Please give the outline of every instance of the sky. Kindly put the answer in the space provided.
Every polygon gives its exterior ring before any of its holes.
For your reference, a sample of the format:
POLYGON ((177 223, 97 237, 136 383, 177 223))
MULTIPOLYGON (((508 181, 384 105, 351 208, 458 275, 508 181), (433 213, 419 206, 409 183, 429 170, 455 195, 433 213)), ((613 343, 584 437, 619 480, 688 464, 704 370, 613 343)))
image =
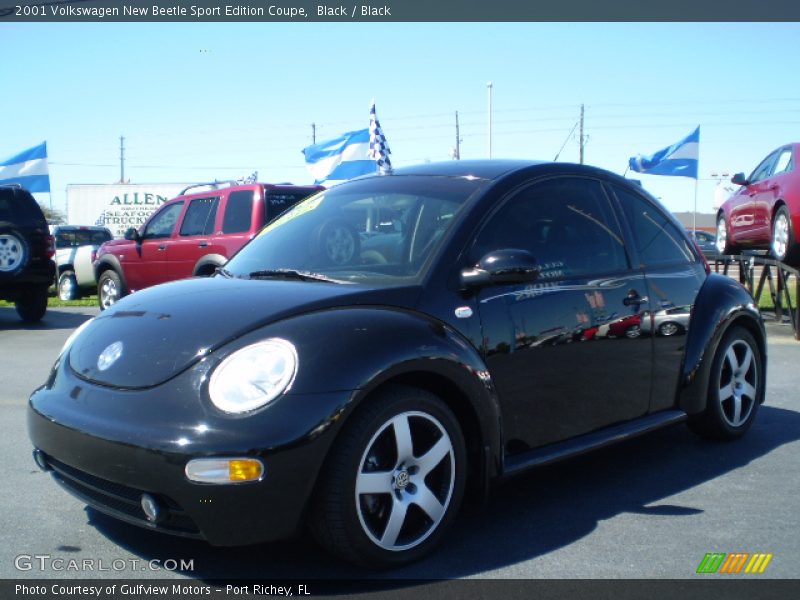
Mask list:
POLYGON ((800 23, 130 23, 0 23, 0 66, 2 127, 0 159, 47 141, 52 193, 36 195, 43 203, 64 211, 67 184, 116 183, 120 178, 120 135, 125 137, 125 179, 133 183, 187 183, 244 177, 257 170, 260 182, 312 182, 300 150, 311 143, 314 122, 317 142, 368 126, 372 98, 390 147, 394 166, 450 160, 456 143, 455 112, 459 114, 462 159, 488 157, 489 92, 486 84, 491 81, 492 157, 579 162, 578 119, 584 104, 585 162, 624 175, 630 156, 652 153, 676 142, 700 125, 700 180, 631 174, 672 211, 691 211, 712 212, 716 188, 738 171, 749 173, 771 150, 800 138, 800 79, 790 74, 800 23))

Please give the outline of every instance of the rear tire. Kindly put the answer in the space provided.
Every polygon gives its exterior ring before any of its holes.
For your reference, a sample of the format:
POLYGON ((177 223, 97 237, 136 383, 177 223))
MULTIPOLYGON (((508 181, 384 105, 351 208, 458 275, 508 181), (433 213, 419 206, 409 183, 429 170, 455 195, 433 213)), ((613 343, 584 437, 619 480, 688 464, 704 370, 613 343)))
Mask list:
POLYGON ((763 400, 765 383, 763 358, 759 347, 751 332, 740 326, 733 326, 724 335, 716 351, 711 367, 706 408, 704 412, 690 417, 688 424, 691 430, 704 437, 721 440, 732 440, 741 437, 751 426, 754 421, 760 404, 763 400))
POLYGON ((433 550, 453 523, 462 500, 466 476, 466 452, 464 439, 458 421, 448 407, 436 396, 422 389, 398 386, 389 388, 363 406, 347 423, 324 465, 312 502, 310 517, 311 530, 321 545, 344 560, 372 568, 395 567, 422 558, 433 550))
POLYGON ((48 303, 48 289, 46 285, 45 287, 36 288, 26 291, 16 300, 15 305, 19 317, 26 323, 35 323, 40 321, 45 315, 48 303))
POLYGON ((793 231, 790 214, 788 210, 785 206, 781 206, 776 213, 772 223, 771 232, 770 254, 777 260, 793 266, 797 265, 800 260, 800 251, 793 231))
POLYGON ((79 296, 79 292, 75 275, 73 271, 67 270, 60 275, 58 281, 58 298, 63 301, 69 301, 76 300, 79 296))

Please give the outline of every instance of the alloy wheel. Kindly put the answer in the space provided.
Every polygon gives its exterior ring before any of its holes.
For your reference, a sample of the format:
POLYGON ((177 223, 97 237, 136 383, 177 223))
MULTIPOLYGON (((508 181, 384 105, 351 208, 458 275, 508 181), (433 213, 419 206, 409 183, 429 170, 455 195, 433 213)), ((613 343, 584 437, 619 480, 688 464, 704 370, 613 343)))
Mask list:
POLYGON ((720 217, 717 223, 717 232, 715 245, 717 250, 720 254, 725 254, 727 250, 727 228, 726 223, 724 217, 720 217))
POLYGON ((456 475, 455 462, 455 451, 451 440, 442 424, 433 416, 423 412, 411 411, 398 414, 388 421, 374 434, 361 458, 356 478, 355 495, 358 517, 365 534, 380 548, 391 551, 402 551, 416 547, 428 538, 437 528, 447 512, 453 493, 456 475))
POLYGON ((22 265, 25 259, 25 249, 20 239, 16 236, 12 234, 0 234, 0 272, 13 272, 19 269, 22 265))
POLYGON ((779 261, 785 259, 787 253, 789 242, 789 223, 785 212, 780 211, 777 215, 773 224, 772 243, 771 243, 773 254, 779 261))
POLYGON ((119 300, 119 290, 115 281, 110 278, 104 278, 100 287, 100 302, 103 309, 109 308, 111 306, 119 300))
POLYGON ((718 400, 720 404, 722 416, 730 427, 739 427, 746 422, 757 400, 758 381, 759 373, 753 350, 747 342, 741 339, 736 339, 727 349, 721 365, 718 383, 718 400))

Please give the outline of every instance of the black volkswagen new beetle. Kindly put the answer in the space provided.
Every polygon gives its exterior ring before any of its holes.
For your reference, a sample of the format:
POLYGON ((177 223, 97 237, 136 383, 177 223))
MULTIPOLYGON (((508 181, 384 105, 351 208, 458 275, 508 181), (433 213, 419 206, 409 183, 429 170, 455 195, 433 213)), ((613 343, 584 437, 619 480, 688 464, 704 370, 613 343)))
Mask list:
POLYGON ((748 431, 764 398, 766 363, 764 326, 749 294, 735 281, 712 273, 684 230, 646 191, 611 173, 579 165, 502 161, 458 161, 400 169, 393 174, 355 180, 314 195, 273 221, 214 277, 160 285, 129 296, 84 325, 68 340, 45 385, 33 393, 28 414, 35 461, 84 502, 123 521, 220 545, 248 544, 285 538, 307 524, 321 544, 344 559, 373 567, 400 565, 428 554, 452 524, 465 495, 480 497, 495 480, 683 420, 700 435, 731 440, 748 431), (686 316, 677 332, 662 336, 656 323, 679 308, 686 316))

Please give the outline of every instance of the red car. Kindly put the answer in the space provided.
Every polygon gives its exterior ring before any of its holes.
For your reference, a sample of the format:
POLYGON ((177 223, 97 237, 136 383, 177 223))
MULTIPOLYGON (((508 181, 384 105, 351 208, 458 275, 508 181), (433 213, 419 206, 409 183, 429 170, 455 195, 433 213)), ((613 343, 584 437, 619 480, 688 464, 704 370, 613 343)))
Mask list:
POLYGON ((800 265, 800 250, 795 233, 800 227, 800 172, 797 168, 798 155, 800 144, 795 143, 784 146, 776 150, 763 160, 747 179, 743 173, 737 173, 730 181, 742 187, 722 204, 717 217, 717 248, 722 255, 736 254, 743 249, 768 249, 774 258, 791 265, 800 265))
POLYGON ((125 234, 125 239, 109 241, 100 247, 94 267, 98 285, 98 298, 101 309, 107 308, 128 293, 169 281, 195 276, 209 276, 258 232, 267 223, 285 210, 311 194, 324 188, 320 186, 303 186, 253 183, 220 188, 218 184, 201 184, 186 189, 177 197, 162 205, 138 230, 131 228, 125 234), (201 186, 207 189, 196 193, 187 194, 188 190, 201 186))

